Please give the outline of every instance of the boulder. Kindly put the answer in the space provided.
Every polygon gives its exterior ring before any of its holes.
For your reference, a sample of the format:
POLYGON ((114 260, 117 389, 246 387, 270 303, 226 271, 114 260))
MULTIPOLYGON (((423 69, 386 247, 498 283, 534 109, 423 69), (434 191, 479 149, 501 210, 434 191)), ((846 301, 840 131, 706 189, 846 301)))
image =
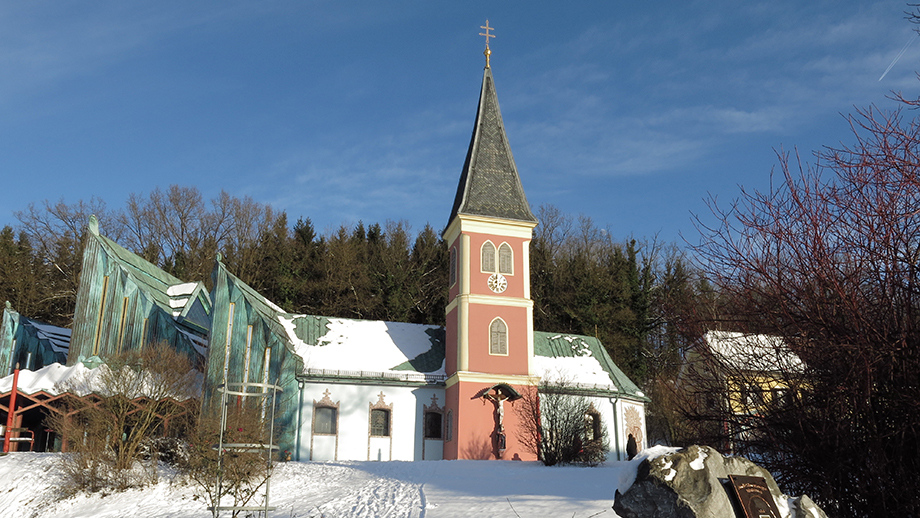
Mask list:
POLYGON ((775 481, 769 472, 746 459, 738 457, 724 457, 712 448, 704 446, 693 446, 652 459, 645 459, 638 468, 637 477, 632 486, 622 494, 617 491, 613 508, 621 518, 744 518, 744 513, 735 503, 728 480, 728 475, 736 475, 760 477, 765 479, 782 518, 827 518, 822 510, 806 496, 791 500, 780 491, 775 481))

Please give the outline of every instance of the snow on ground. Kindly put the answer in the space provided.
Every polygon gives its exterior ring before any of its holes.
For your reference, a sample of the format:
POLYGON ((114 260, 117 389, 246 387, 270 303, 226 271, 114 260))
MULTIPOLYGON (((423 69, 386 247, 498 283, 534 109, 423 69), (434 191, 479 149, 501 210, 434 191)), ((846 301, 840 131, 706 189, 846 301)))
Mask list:
MULTIPOLYGON (((638 464, 647 456, 655 457, 674 449, 657 447, 643 452, 631 462, 610 462, 595 468, 575 467, 546 467, 534 462, 460 461, 388 462, 290 462, 277 465, 272 480, 270 502, 277 509, 268 516, 275 518, 348 518, 454 518, 477 517, 566 518, 617 517, 612 508, 615 490, 625 491, 634 481, 638 464)), ((195 489, 174 478, 163 477, 157 485, 143 489, 108 494, 82 495, 64 499, 56 488, 61 478, 57 471, 60 454, 14 453, 0 458, 0 518, 57 517, 84 518, 143 517, 184 518, 211 516, 206 503, 195 495, 195 489)))

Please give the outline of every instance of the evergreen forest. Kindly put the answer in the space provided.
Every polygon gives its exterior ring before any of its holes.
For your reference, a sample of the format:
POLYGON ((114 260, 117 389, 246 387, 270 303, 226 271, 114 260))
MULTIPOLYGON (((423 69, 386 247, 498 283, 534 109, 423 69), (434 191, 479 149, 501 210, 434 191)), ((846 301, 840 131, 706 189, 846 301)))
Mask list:
MULTIPOLYGON (((185 282, 202 281, 210 288, 210 278, 218 253, 228 269, 270 300, 291 313, 443 325, 449 275, 447 249, 439 230, 428 225, 415 232, 404 222, 362 223, 319 233, 307 217, 291 222, 286 214, 248 198, 236 198, 224 192, 207 201, 196 187, 173 186, 144 195, 132 194, 120 209, 110 211, 103 200, 33 203, 15 214, 20 224, 0 230, 0 295, 23 315, 63 327, 71 325, 80 273, 83 243, 90 214, 100 220, 101 233, 185 282)), ((531 244, 531 279, 535 329, 597 336, 616 362, 648 395, 655 393, 655 379, 673 377, 685 341, 668 315, 677 307, 685 307, 705 287, 677 246, 628 239, 619 241, 588 218, 565 214, 550 205, 538 209, 539 224, 531 244)))

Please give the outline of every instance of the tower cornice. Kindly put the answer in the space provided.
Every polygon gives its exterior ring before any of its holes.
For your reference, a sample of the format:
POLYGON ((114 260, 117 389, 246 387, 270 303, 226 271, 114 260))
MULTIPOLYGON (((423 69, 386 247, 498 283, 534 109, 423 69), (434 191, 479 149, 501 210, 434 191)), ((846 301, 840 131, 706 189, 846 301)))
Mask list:
POLYGON ((465 214, 458 214, 444 232, 445 241, 450 243, 462 232, 490 234, 527 239, 532 239, 533 230, 538 224, 537 220, 529 221, 513 220, 465 214))

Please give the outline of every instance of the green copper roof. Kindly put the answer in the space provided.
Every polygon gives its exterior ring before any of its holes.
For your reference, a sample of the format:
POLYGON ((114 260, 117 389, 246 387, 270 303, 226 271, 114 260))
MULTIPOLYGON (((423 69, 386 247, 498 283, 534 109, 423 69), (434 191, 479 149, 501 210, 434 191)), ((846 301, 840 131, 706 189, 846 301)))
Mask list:
POLYGON ((170 314, 174 311, 170 304, 170 297, 167 293, 168 288, 173 285, 182 284, 181 280, 165 272, 156 266, 137 255, 125 249, 112 240, 102 235, 91 232, 91 237, 97 239, 104 250, 112 257, 116 259, 118 264, 151 298, 154 302, 170 314))
POLYGON ((572 357, 584 353, 572 347, 572 341, 577 340, 583 348, 588 348, 591 356, 595 358, 616 386, 619 393, 640 399, 647 399, 639 388, 619 368, 612 360, 603 345, 597 338, 588 336, 534 331, 534 355, 553 358, 572 357))
POLYGON ((531 222, 536 224, 537 220, 531 211, 523 190, 503 124, 491 70, 488 66, 484 72, 479 104, 469 149, 462 172, 449 222, 453 221, 457 214, 465 214, 531 222))

